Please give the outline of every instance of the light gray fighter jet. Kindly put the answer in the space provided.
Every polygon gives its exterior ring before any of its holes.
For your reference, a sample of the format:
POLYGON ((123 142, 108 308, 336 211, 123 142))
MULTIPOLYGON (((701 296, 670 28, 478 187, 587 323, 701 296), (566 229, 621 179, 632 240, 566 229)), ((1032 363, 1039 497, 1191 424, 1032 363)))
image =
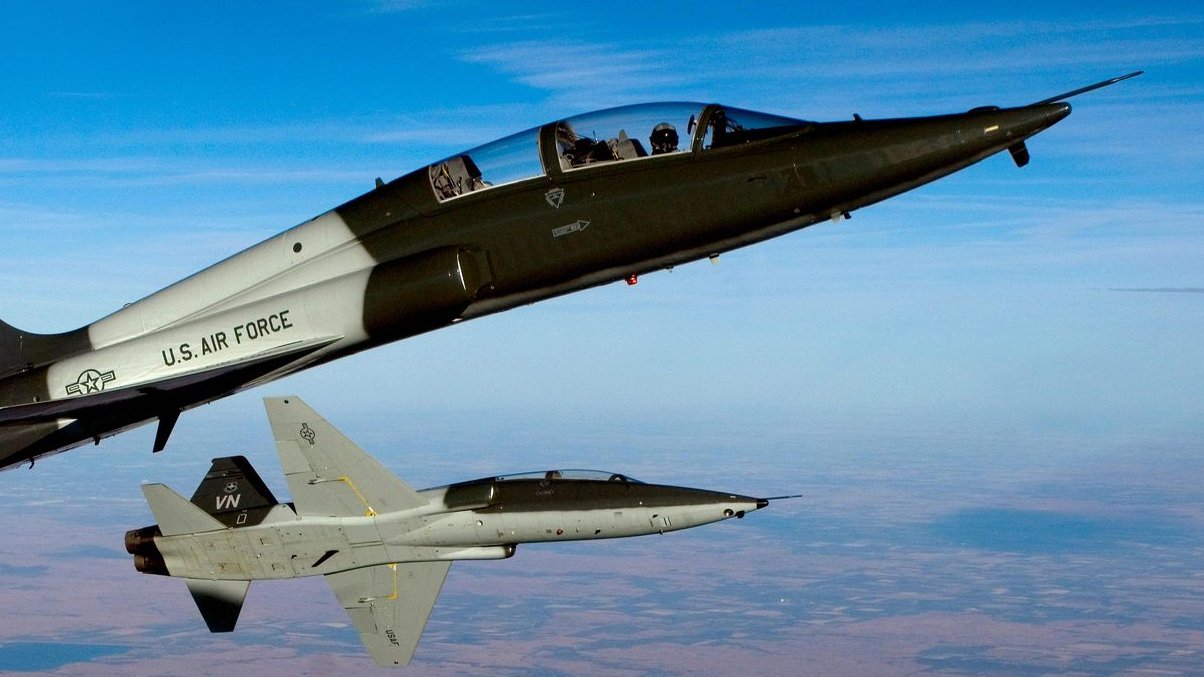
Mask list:
POLYGON ((295 396, 264 400, 293 502, 278 503, 244 457, 218 458, 190 501, 162 484, 143 484, 144 493, 158 524, 126 533, 125 542, 139 572, 183 577, 211 632, 232 632, 251 581, 325 575, 376 662, 385 667, 409 663, 452 561, 510 558, 519 543, 615 538, 663 533, 737 517, 766 506, 769 500, 696 489, 642 483, 624 475, 594 471, 554 471, 494 477, 417 491, 398 479, 295 396))
POLYGON ((830 219, 847 218, 852 211, 928 183, 1006 150, 1020 167, 1030 160, 1025 141, 1071 113, 1065 98, 1131 77, 1135 73, 1016 108, 980 107, 963 113, 926 117, 820 123, 711 104, 647 104, 600 111, 556 121, 444 159, 385 184, 349 202, 75 331, 53 335, 32 334, 0 323, 0 469, 158 420, 154 451, 162 450, 182 410, 361 350, 528 303, 619 280, 634 284, 639 275, 726 252, 830 219))

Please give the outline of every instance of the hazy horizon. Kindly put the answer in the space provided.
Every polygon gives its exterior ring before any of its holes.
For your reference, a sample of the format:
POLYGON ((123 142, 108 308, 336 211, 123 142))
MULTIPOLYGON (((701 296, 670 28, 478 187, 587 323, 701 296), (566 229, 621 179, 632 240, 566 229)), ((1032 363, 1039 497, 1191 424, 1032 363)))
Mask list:
POLYGON ((153 522, 137 485, 153 480, 190 493, 216 456, 247 454, 279 498, 287 497, 260 398, 296 393, 407 482, 422 487, 501 473, 590 466, 653 481, 759 495, 804 494, 740 519, 672 535, 594 543, 520 547, 513 560, 455 565, 409 674, 1117 675, 1198 673, 1204 650, 1204 358, 1202 150, 1204 13, 1179 3, 1009 4, 1007 13, 977 5, 761 3, 748 9, 683 3, 529 4, 369 0, 302 4, 16 3, 0 11, 0 244, 0 319, 29 332, 59 332, 79 327, 255 243, 439 158, 522 129, 596 108, 659 100, 700 100, 820 121, 955 113, 983 105, 1020 105, 1142 68, 1146 75, 1073 100, 1073 115, 1028 142, 1033 162, 1019 170, 1005 153, 933 184, 829 223, 704 261, 536 304, 368 351, 183 414, 165 453, 150 454, 154 430, 146 427, 0 475, 0 609, 0 673, 93 674, 324 674, 373 668, 341 608, 320 579, 253 585, 236 633, 210 636, 181 582, 136 573, 120 542, 125 531, 153 522))

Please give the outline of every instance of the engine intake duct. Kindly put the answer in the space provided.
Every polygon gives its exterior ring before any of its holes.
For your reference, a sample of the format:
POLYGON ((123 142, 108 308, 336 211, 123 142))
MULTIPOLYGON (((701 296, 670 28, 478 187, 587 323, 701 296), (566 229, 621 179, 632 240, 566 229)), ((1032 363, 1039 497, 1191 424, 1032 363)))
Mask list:
POLYGON ((481 294, 487 293, 492 285, 492 273, 487 253, 473 248, 449 246, 438 248, 378 265, 370 274, 364 300, 364 327, 375 339, 388 340, 411 336, 443 326, 455 320, 481 294))

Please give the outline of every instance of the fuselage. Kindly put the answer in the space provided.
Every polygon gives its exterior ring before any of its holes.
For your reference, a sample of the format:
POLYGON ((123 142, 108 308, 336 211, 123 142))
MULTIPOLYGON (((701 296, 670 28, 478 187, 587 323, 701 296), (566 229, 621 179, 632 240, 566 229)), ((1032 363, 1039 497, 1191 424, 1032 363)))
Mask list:
POLYGON ((653 104, 610 110, 555 122, 440 161, 399 178, 126 307, 78 331, 56 336, 20 335, 18 361, 0 365, 0 468, 68 448, 159 418, 173 422, 180 411, 311 366, 392 341, 528 303, 707 257, 833 218, 944 176, 1018 143, 1065 117, 1070 106, 1061 103, 924 118, 815 123, 702 104, 653 104), (648 150, 640 139, 661 118, 682 132, 673 150, 648 150))
POLYGON ((139 571, 189 578, 217 580, 250 580, 295 578, 392 563, 506 558, 512 555, 517 544, 615 538, 664 533, 745 515, 768 504, 763 499, 690 488, 639 483, 619 475, 599 478, 565 478, 549 473, 542 477, 492 478, 418 492, 428 503, 410 510, 351 518, 299 516, 288 503, 275 506, 259 524, 182 535, 162 536, 155 526, 129 532, 126 543, 139 571))

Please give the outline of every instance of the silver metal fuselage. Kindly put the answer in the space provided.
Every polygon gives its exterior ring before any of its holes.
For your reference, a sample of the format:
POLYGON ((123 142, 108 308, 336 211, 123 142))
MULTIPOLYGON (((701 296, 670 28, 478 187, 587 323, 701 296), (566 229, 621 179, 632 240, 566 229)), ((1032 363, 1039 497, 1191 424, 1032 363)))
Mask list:
MULTIPOLYGON (((530 498, 510 504, 499 502, 467 508, 448 507, 464 501, 458 485, 420 491, 429 504, 411 510, 350 518, 298 516, 289 504, 276 505, 260 525, 189 534, 154 537, 154 544, 169 575, 194 579, 231 580, 283 579, 326 574, 382 564, 430 561, 501 559, 513 555, 516 544, 629 537, 679 530, 743 515, 764 506, 765 500, 710 491, 624 481, 530 480, 501 490, 530 498)), ((488 502, 499 492, 473 490, 488 502)))
POLYGON ((584 470, 557 470, 489 477, 416 492, 296 396, 265 398, 265 406, 292 501, 280 504, 244 456, 216 457, 190 500, 159 482, 141 487, 158 524, 126 532, 125 546, 140 573, 181 577, 211 632, 233 632, 251 581, 322 575, 332 588, 376 663, 390 668, 410 662, 451 565, 456 560, 502 559, 513 555, 518 543, 615 538, 661 533, 719 521, 767 506, 770 500, 684 487, 647 484, 618 473, 584 470))

